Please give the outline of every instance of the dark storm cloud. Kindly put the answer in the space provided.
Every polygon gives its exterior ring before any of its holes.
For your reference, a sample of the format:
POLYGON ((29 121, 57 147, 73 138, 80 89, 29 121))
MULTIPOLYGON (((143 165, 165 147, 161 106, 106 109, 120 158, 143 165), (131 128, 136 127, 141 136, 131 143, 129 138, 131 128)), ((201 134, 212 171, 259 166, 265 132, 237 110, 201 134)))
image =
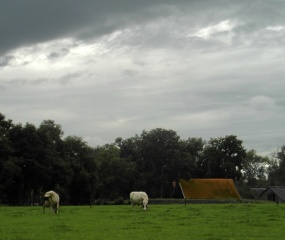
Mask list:
POLYGON ((96 0, 92 1, 88 0, 51 0, 47 1, 43 0, 0 0, 0 30, 1 34, 0 43, 0 53, 4 53, 14 48, 27 45, 64 37, 87 38, 91 38, 104 35, 113 31, 127 26, 150 21, 151 19, 164 17, 168 18, 180 11, 182 14, 188 11, 187 19, 179 24, 186 25, 187 21, 202 25, 207 22, 213 22, 219 19, 235 18, 241 16, 242 20, 253 22, 258 22, 259 25, 267 25, 271 22, 284 23, 283 12, 284 14, 284 3, 280 1, 237 1, 181 0, 174 1, 170 0, 147 0, 143 1, 137 0, 96 0))
MULTIPOLYGON (((142 1, 124 0, 125 1, 98 0, 94 1, 84 0, 79 1, 75 0, 51 0, 47 1, 43 0, 8 0, 1 0, 0 17, 0 30, 1 34, 0 45, 0 54, 17 47, 45 41, 66 36, 83 36, 87 37, 88 35, 97 36, 108 33, 127 24, 131 24, 141 17, 138 13, 146 11, 149 7, 159 3, 161 1, 153 0, 142 1)), ((154 17, 155 13, 147 12, 148 17, 154 17)), ((165 3, 172 1, 168 0, 165 3)))

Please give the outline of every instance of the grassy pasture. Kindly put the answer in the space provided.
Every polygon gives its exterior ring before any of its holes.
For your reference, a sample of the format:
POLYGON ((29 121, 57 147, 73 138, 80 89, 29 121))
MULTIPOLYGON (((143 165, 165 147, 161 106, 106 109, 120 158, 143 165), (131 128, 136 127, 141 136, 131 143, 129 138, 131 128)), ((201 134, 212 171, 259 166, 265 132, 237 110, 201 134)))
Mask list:
POLYGON ((58 215, 52 214, 48 211, 42 215, 42 207, 0 207, 0 240, 47 240, 51 239, 68 240, 112 240, 116 239, 121 240, 157 240, 161 239, 166 240, 190 240, 220 240, 224 239, 245 240, 253 239, 264 240, 281 240, 285 239, 285 205, 281 204, 277 206, 274 204, 190 204, 185 207, 183 204, 151 204, 146 212, 138 207, 133 208, 127 205, 94 206, 90 208, 89 206, 62 206, 58 215))

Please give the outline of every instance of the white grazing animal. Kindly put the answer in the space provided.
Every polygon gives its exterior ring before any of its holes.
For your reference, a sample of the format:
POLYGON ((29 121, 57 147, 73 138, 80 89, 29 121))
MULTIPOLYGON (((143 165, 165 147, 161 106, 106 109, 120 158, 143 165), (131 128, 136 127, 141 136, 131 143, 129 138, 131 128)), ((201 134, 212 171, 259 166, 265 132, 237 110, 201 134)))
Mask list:
POLYGON ((131 192, 130 195, 130 199, 132 207, 134 207, 134 205, 141 205, 144 209, 145 210, 147 209, 148 201, 148 195, 144 192, 131 192))
POLYGON ((56 192, 52 191, 49 191, 44 194, 43 212, 44 214, 45 212, 45 207, 49 207, 53 213, 58 213, 59 211, 59 204, 60 198, 58 194, 56 192))

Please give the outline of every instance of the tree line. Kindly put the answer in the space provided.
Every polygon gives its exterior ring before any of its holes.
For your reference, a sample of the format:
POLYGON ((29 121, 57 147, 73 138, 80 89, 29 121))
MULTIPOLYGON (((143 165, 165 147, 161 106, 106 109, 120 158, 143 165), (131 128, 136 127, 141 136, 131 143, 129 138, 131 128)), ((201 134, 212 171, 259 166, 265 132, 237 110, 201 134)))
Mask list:
POLYGON ((66 204, 89 204, 96 199, 103 201, 121 199, 127 199, 132 190, 145 190, 151 198, 164 198, 175 197, 176 193, 172 184, 180 179, 201 178, 230 178, 234 180, 243 198, 251 197, 249 187, 264 187, 268 185, 285 185, 285 146, 270 156, 263 157, 258 155, 254 149, 246 150, 242 144, 242 140, 238 139, 236 135, 228 135, 224 137, 212 138, 208 141, 195 137, 190 137, 186 140, 179 137, 175 131, 158 128, 147 131, 143 130, 141 134, 126 139, 116 138, 113 143, 95 147, 91 147, 79 136, 69 136, 65 137, 60 124, 56 124, 53 120, 45 120, 37 127, 31 123, 21 124, 15 124, 0 113, 0 204, 21 205, 40 203, 42 194, 49 190, 55 190, 60 194, 62 202, 66 204))

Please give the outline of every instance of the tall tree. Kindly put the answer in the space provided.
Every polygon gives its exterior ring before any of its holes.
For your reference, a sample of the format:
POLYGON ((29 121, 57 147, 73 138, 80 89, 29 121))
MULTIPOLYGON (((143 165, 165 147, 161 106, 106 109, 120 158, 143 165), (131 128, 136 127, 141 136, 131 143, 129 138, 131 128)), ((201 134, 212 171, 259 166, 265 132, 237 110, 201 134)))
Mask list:
POLYGON ((284 186, 285 184, 285 145, 283 145, 275 154, 274 158, 271 161, 271 163, 269 167, 269 173, 268 180, 270 185, 279 185, 284 186))
POLYGON ((181 150, 180 150, 183 157, 180 159, 182 160, 181 165, 181 172, 184 172, 184 174, 179 174, 180 178, 188 179, 191 177, 199 177, 201 174, 201 170, 199 166, 198 168, 199 160, 200 160, 203 153, 203 150, 206 143, 202 138, 189 138, 186 140, 181 140, 181 150))
POLYGON ((46 174, 45 163, 42 159, 43 153, 43 149, 36 127, 32 124, 28 123, 23 127, 21 124, 15 125, 15 127, 10 130, 10 136, 11 144, 13 145, 14 153, 13 155, 16 160, 16 164, 20 167, 22 176, 21 180, 22 190, 20 195, 24 197, 27 202, 30 195, 31 190, 39 191, 42 185, 42 180, 46 178, 46 174))
MULTIPOLYGON (((13 150, 10 145, 9 138, 9 134, 10 130, 13 126, 12 120, 6 120, 4 115, 0 113, 0 152, 1 160, 3 160, 8 157, 12 155, 11 154, 13 150)), ((0 166, 1 169, 1 165, 0 166)), ((1 161, 0 163, 1 164, 1 161)))
POLYGON ((128 159, 120 157, 120 151, 115 145, 111 144, 107 144, 102 147, 97 147, 95 150, 95 156, 98 163, 98 191, 100 198, 105 199, 115 199, 119 197, 127 197, 131 189, 135 176, 135 164, 128 159))
POLYGON ((223 138, 210 139, 203 152, 203 157, 201 158, 200 165, 204 171, 204 177, 217 178, 231 178, 236 181, 239 180, 242 175, 241 170, 242 172, 242 163, 246 156, 246 151, 242 145, 242 141, 238 139, 235 135, 230 135, 223 138))
POLYGON ((267 167, 269 163, 269 159, 270 158, 257 155, 256 151, 252 149, 252 150, 247 151, 246 157, 245 158, 242 164, 243 173, 242 175, 242 179, 246 182, 248 187, 263 187, 266 185, 267 177, 267 167))
POLYGON ((6 120, 4 115, 0 112, 0 203, 20 204, 20 194, 22 187, 21 182, 21 178, 22 174, 21 169, 17 164, 17 159, 13 158, 14 150, 13 146, 11 143, 11 139, 10 132, 14 125, 11 120, 6 120))
POLYGON ((7 159, 3 163, 1 159, 1 166, 2 164, 0 175, 0 203, 16 205, 22 204, 23 202, 23 196, 21 196, 22 192, 23 192, 22 177, 22 170, 18 165, 16 162, 16 159, 11 158, 7 159))
POLYGON ((149 182, 147 187, 153 196, 159 197, 163 197, 165 192, 165 186, 170 186, 170 184, 173 180, 173 171, 175 168, 175 164, 180 157, 179 152, 180 147, 179 142, 180 138, 175 131, 158 128, 148 131, 143 131, 141 135, 141 156, 143 161, 142 165, 144 169, 141 170, 148 172, 146 176, 149 182), (156 189, 159 189, 159 194, 157 195, 156 189))
MULTIPOLYGON (((95 196, 97 185, 97 173, 98 168, 96 163, 93 149, 89 147, 85 141, 81 138, 76 136, 69 136, 64 139, 65 145, 65 160, 64 164, 66 167, 66 174, 64 180, 65 184, 63 186, 69 193, 65 192, 66 197, 68 198, 70 203, 77 204, 83 204, 90 203, 95 196)), ((57 174, 62 174, 62 171, 57 174)), ((60 178, 60 176, 57 177, 60 178)))
POLYGON ((63 157, 64 149, 64 143, 62 139, 64 134, 60 124, 56 124, 55 121, 51 120, 45 120, 43 121, 42 121, 38 129, 39 133, 42 134, 43 139, 42 140, 46 146, 50 151, 50 154, 56 154, 52 157, 63 157))
POLYGON ((270 161, 268 157, 265 157, 257 155, 256 151, 252 149, 252 150, 247 151, 246 156, 243 162, 242 163, 242 176, 236 184, 242 197, 247 198, 251 198, 252 196, 250 189, 251 188, 265 187, 267 184, 268 166, 270 165, 270 161))
POLYGON ((140 148, 141 144, 141 140, 139 136, 137 135, 134 137, 132 137, 124 140, 121 138, 120 137, 115 140, 115 144, 120 150, 120 157, 123 158, 127 158, 133 161, 136 161, 139 157, 140 159, 140 153, 141 149, 140 148))
POLYGON ((42 186, 43 190, 51 190, 49 189, 57 190, 56 188, 59 184, 60 180, 58 177, 59 174, 57 174, 58 168, 61 165, 63 165, 64 157, 64 141, 62 140, 63 134, 61 127, 61 125, 57 124, 52 120, 43 120, 38 129, 38 133, 41 143, 43 147, 43 152, 41 157, 41 161, 45 164, 46 172, 46 176, 45 181, 42 186))

